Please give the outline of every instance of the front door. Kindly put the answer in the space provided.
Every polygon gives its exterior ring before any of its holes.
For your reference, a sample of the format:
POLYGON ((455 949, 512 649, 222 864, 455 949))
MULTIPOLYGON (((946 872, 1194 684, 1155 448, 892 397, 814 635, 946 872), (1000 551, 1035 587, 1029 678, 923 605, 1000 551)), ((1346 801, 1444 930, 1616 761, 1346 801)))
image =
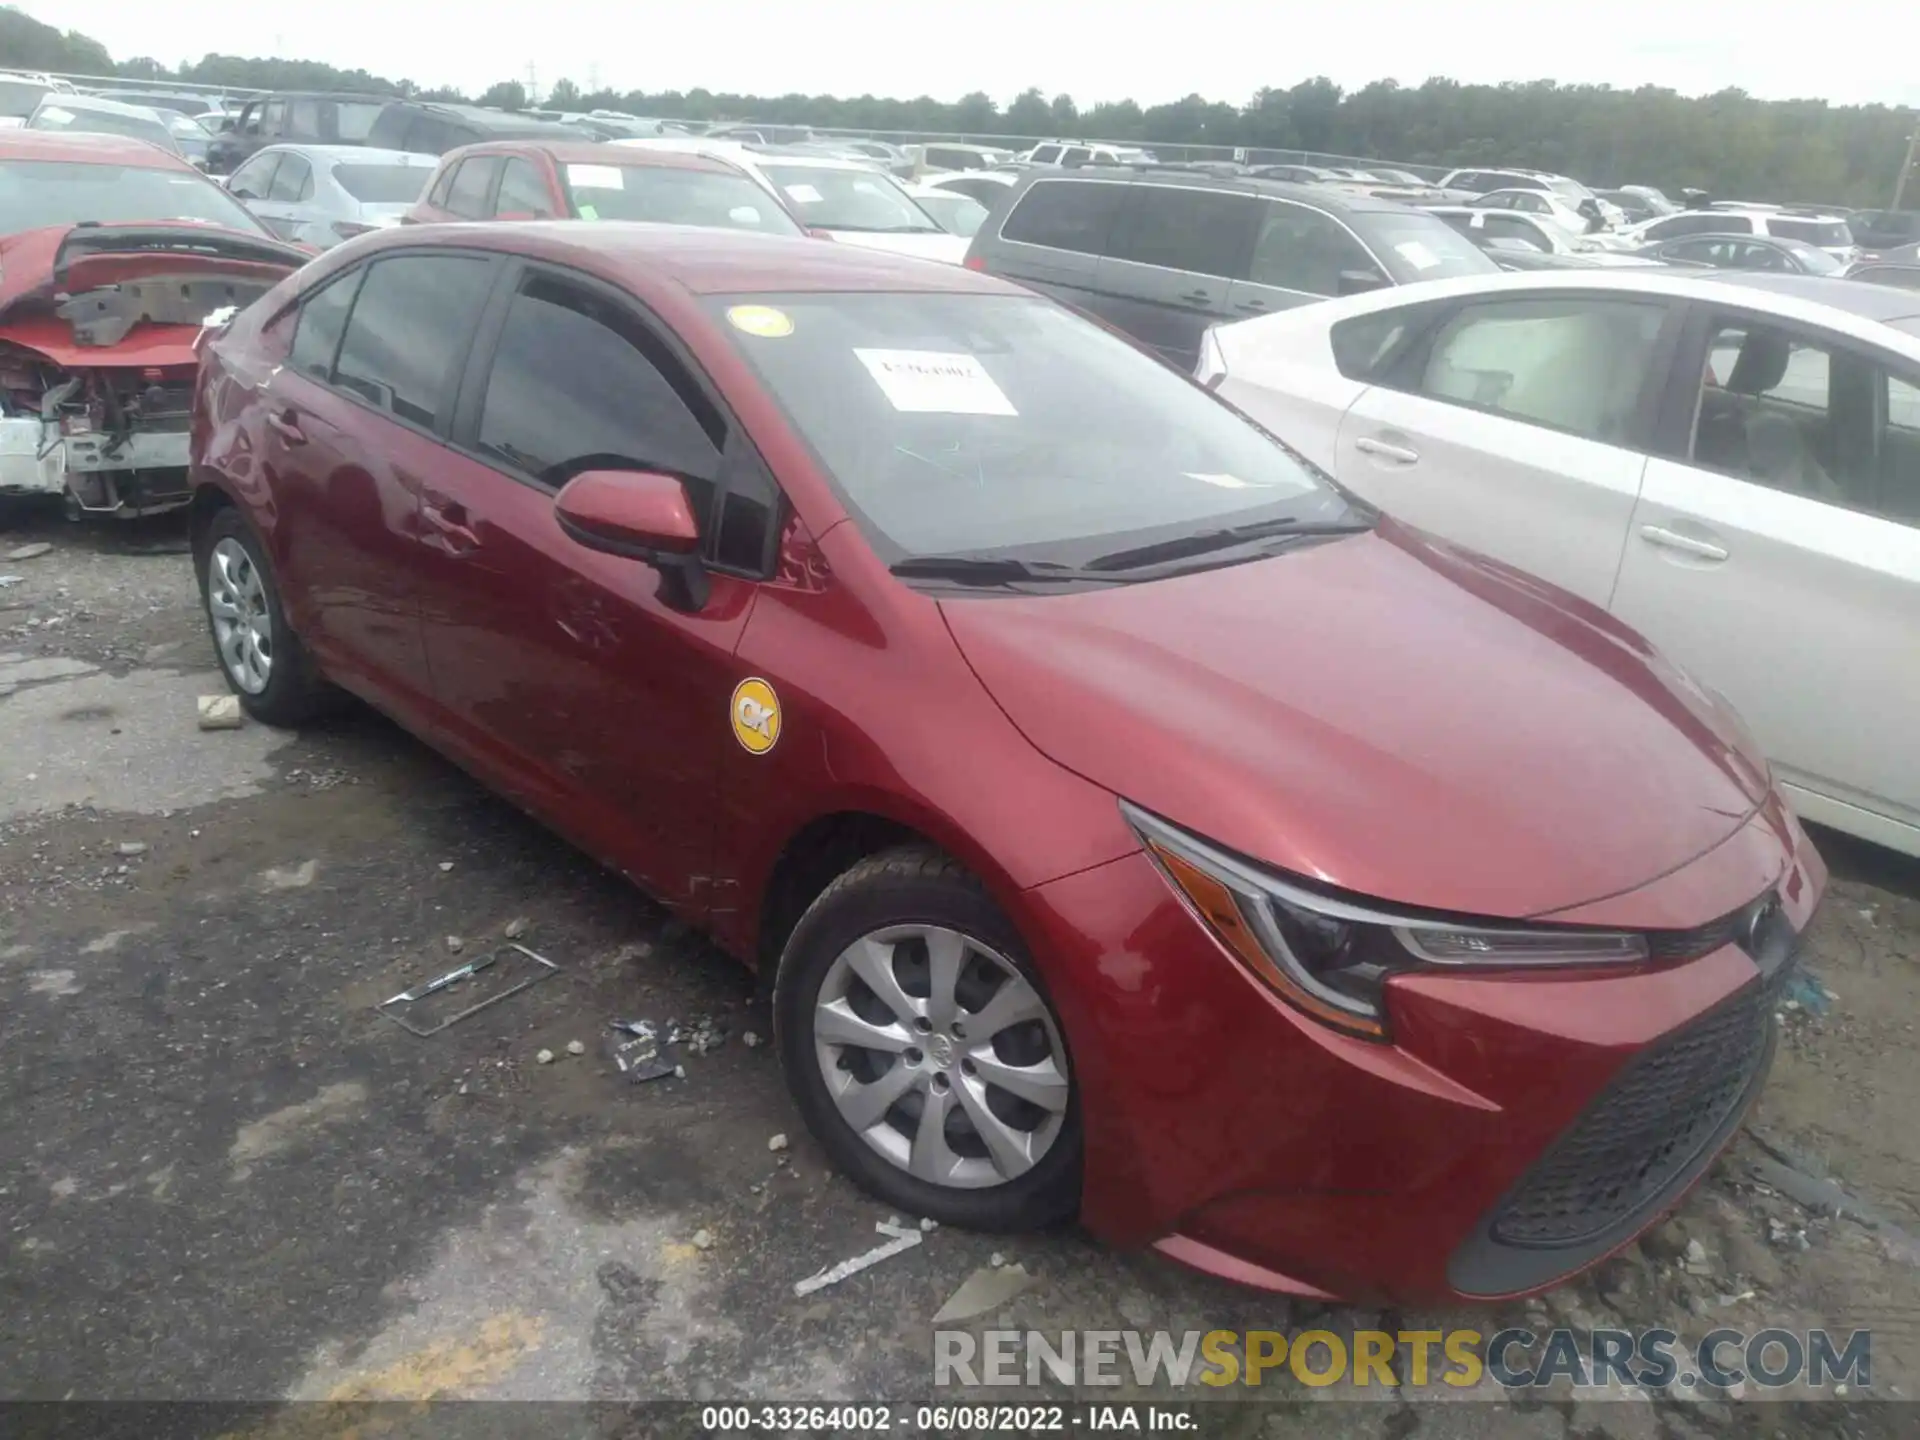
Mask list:
POLYGON ((1475 301, 1465 304, 1404 358, 1386 384, 1367 391, 1344 416, 1337 445, 1337 478, 1391 514, 1504 561, 1604 606, 1610 599, 1646 459, 1642 445, 1665 366, 1656 364, 1663 334, 1678 323, 1669 306, 1657 301, 1577 295, 1475 301))
POLYGON ((455 433, 458 447, 424 487, 418 568, 428 662, 446 724, 479 769, 588 850, 672 904, 696 909, 705 903, 696 878, 709 870, 719 757, 733 741, 727 718, 736 676, 733 654, 756 594, 752 582, 716 569, 707 603, 694 614, 675 608, 658 572, 641 562, 587 550, 564 535, 553 516, 553 497, 571 476, 589 469, 662 470, 682 476, 705 532, 716 484, 739 453, 725 417, 659 333, 620 298, 587 282, 528 268, 476 347, 455 433))
POLYGON ((1192 374, 1205 330, 1228 315, 1228 293, 1234 279, 1245 275, 1261 201, 1248 194, 1141 183, 1129 187, 1105 257, 1100 260, 1094 278, 1104 317, 1186 373, 1192 374))
POLYGON ((1910 849, 1920 844, 1920 751, 1911 738, 1920 703, 1920 428, 1920 370, 1840 338, 1723 312, 1699 329, 1683 370, 1705 378, 1686 456, 1649 462, 1613 606, 1615 613, 1728 698, 1748 723, 1799 810, 1808 818, 1910 849))

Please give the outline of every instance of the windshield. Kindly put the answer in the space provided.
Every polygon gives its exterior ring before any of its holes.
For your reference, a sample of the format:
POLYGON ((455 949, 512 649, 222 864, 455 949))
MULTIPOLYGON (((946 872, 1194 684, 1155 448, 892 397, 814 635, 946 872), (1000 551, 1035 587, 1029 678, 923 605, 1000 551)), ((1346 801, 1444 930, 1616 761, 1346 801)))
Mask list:
POLYGON ((1553 192, 1577 202, 1583 199, 1593 198, 1592 193, 1588 188, 1579 182, 1565 177, 1554 177, 1546 182, 1553 192))
POLYGON ((1384 262, 1393 279, 1401 283, 1492 273, 1497 268, 1473 242, 1435 217, 1412 211, 1401 213, 1384 210, 1366 215, 1365 235, 1371 250, 1384 262))
POLYGON ((191 141, 209 141, 212 135, 193 117, 176 112, 167 112, 166 117, 166 125, 173 135, 180 139, 191 141))
POLYGON ((249 213, 217 185, 192 171, 64 162, 0 161, 0 212, 12 232, 91 221, 112 224, 176 220, 206 221, 252 235, 269 234, 249 213))
POLYGON ((1078 562, 1136 536, 1156 541, 1265 519, 1319 523, 1349 517, 1345 499, 1318 474, 1201 388, 1129 343, 1039 297, 931 292, 716 296, 709 301, 720 327, 751 363, 817 457, 849 511, 889 564, 910 556, 992 553, 1078 562))
POLYGON ((178 148, 166 125, 158 119, 102 111, 70 109, 61 105, 41 105, 29 123, 31 128, 57 132, 107 134, 144 140, 174 151, 178 148))
POLYGON ((578 218, 589 220, 642 221, 746 230, 785 235, 802 234, 802 229, 760 185, 740 174, 642 164, 575 164, 564 168, 578 218))
POLYGON ((415 166, 397 164, 349 163, 336 165, 332 171, 335 181, 354 199, 363 203, 402 204, 417 201, 435 170, 431 164, 415 166))
POLYGON ((988 215, 987 208, 974 199, 961 193, 930 193, 914 196, 915 202, 935 218, 948 233, 972 238, 988 215))
POLYGON ((1784 240, 1782 244, 1798 259, 1807 273, 1819 275, 1833 275, 1842 273, 1847 267, 1839 260, 1822 249, 1802 241, 1784 240))
POLYGON ((939 227, 892 180, 875 171, 792 165, 763 160, 760 169, 778 189, 805 226, 823 229, 882 233, 939 232, 939 227))
POLYGON ((1770 215, 1767 220, 1768 231, 1773 237, 1800 241, 1819 247, 1849 247, 1853 242, 1851 232, 1843 221, 1822 221, 1786 219, 1770 215))

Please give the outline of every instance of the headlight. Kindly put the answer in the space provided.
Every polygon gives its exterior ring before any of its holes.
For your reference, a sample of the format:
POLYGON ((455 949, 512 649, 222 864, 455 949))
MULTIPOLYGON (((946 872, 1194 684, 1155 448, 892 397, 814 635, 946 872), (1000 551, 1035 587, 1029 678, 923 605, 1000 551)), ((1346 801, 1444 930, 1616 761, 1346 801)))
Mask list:
POLYGON ((1385 1037, 1384 986, 1390 975, 1412 969, 1464 966, 1531 967, 1636 963, 1650 957, 1645 935, 1574 927, 1545 928, 1402 913, 1325 894, 1267 872, 1123 801, 1123 813, 1171 883, 1214 937, 1281 998, 1321 1022, 1350 1033, 1376 1038, 1385 1037))

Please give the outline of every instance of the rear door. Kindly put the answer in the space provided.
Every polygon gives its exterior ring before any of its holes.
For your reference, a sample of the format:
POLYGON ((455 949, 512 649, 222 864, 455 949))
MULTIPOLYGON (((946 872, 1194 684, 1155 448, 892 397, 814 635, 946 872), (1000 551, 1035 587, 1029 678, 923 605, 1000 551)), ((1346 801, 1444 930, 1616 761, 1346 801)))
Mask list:
POLYGON ((555 193, 557 188, 543 163, 522 156, 505 156, 500 180, 491 211, 494 218, 504 220, 530 220, 555 218, 567 212, 555 193))
POLYGON ((1136 338, 1181 370, 1191 374, 1197 360, 1201 338, 1208 326, 1230 315, 1229 292, 1236 279, 1244 279, 1264 203, 1257 195, 1137 182, 1129 187, 1106 252, 1096 267, 1094 282, 1102 317, 1136 338))
POLYGON ((1910 850, 1920 845, 1920 749, 1911 740, 1920 699, 1920 465, 1920 365, 1844 337, 1732 309, 1701 307, 1679 359, 1679 375, 1696 378, 1675 387, 1673 443, 1649 462, 1613 604, 1618 615, 1731 700, 1755 733, 1803 816, 1910 850))
POLYGON ((1263 199, 1258 202, 1258 229, 1244 278, 1234 280, 1227 298, 1227 313, 1237 320, 1390 283, 1380 264, 1354 232, 1327 212, 1288 199, 1263 199))
POLYGON ((263 200, 249 203, 249 207, 275 235, 282 239, 293 240, 309 214, 315 188, 315 182, 310 163, 304 156, 291 152, 282 152, 263 200))
POLYGON ((444 207, 450 217, 466 220, 490 219, 493 212, 493 196, 504 163, 499 156, 475 156, 462 161, 452 177, 444 207))
POLYGON ((666 331, 616 291, 567 273, 526 266, 506 278, 471 362, 454 434, 459 451, 448 455, 424 488, 422 542, 415 562, 422 587, 426 644, 437 699, 459 746, 480 771, 602 859, 674 904, 705 903, 694 887, 714 836, 719 756, 732 739, 724 720, 738 679, 732 659, 761 575, 772 565, 779 507, 767 468, 666 331), (699 522, 713 589, 693 614, 670 605, 657 571, 634 560, 587 550, 565 536, 553 515, 553 497, 574 475, 586 470, 664 470, 682 477, 699 522))
POLYGON ((970 248, 970 256, 982 259, 988 272, 1022 283, 1111 321, 1095 285, 1095 275, 1129 186, 1123 181, 1047 177, 1033 183, 1018 195, 993 236, 984 227, 970 248))
POLYGON ((1540 576, 1604 607, 1611 596, 1646 460, 1645 449, 1681 321, 1675 305, 1654 298, 1556 292, 1464 302, 1447 315, 1347 412, 1339 432, 1336 473, 1342 481, 1388 512, 1540 576))

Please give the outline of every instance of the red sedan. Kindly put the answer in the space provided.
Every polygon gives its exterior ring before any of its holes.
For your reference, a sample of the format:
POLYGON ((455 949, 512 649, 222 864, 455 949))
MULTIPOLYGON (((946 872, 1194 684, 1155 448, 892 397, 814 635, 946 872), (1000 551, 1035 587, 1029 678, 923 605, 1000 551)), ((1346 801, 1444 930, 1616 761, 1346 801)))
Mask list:
POLYGON ((560 218, 682 224, 795 236, 806 232, 772 194, 738 167, 712 156, 609 146, 593 142, 493 141, 459 148, 443 156, 421 199, 402 219, 405 224, 476 220, 525 221, 560 218))
POLYGON ((244 313, 206 347, 193 434, 196 557, 221 664, 256 719, 295 724, 339 687, 368 700, 696 924, 769 979, 793 1097, 824 1148, 857 1181, 901 1211, 984 1229, 1039 1226, 1078 1214, 1097 1234, 1280 1291, 1405 1299, 1503 1296, 1553 1285, 1627 1242, 1678 1201, 1737 1126, 1770 1065, 1774 1005, 1826 876, 1739 723, 1603 612, 1372 512, 1191 381, 1050 302, 981 274, 840 247, 670 228, 536 224, 385 232, 330 251, 244 313))

